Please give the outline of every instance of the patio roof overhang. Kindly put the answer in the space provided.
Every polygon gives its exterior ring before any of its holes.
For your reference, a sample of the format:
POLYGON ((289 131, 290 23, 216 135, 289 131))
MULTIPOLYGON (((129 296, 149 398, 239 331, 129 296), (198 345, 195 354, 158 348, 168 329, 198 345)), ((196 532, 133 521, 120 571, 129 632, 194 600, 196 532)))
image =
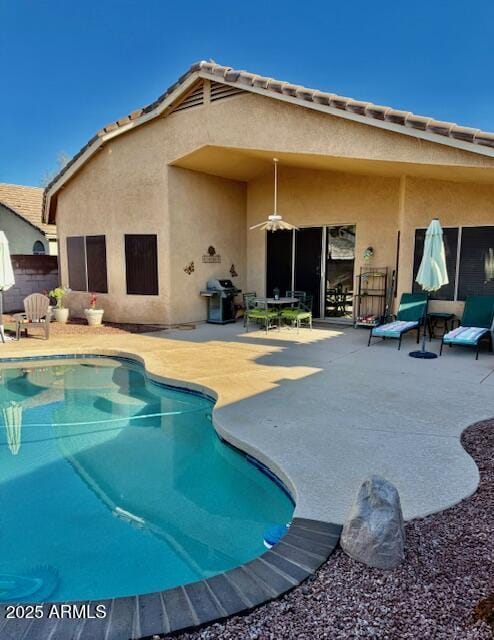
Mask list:
POLYGON ((463 182, 494 183, 494 167, 469 167, 453 165, 417 163, 375 160, 315 154, 282 152, 274 149, 254 149, 209 145, 205 145, 175 159, 170 165, 230 179, 247 182, 271 170, 273 157, 277 157, 282 165, 296 168, 329 171, 335 171, 365 175, 376 175, 394 177, 404 176, 463 182))

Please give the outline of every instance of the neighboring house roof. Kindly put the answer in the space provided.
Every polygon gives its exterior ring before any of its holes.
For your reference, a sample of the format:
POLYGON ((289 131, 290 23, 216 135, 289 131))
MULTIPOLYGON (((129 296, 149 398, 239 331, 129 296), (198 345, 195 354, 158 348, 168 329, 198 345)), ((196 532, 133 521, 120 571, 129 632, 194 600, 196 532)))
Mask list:
POLYGON ((52 224, 45 224, 42 219, 42 213, 44 189, 40 188, 12 184, 0 183, 0 203, 48 237, 56 237, 56 225, 52 224))
POLYGON ((459 148, 474 153, 494 157, 494 133, 418 115, 409 112, 337 95, 255 74, 210 62, 202 61, 195 64, 160 96, 152 103, 106 126, 97 132, 47 186, 45 193, 51 195, 57 191, 62 177, 85 163, 91 156, 106 140, 157 117, 184 92, 189 90, 200 77, 270 97, 313 108, 338 116, 459 148))

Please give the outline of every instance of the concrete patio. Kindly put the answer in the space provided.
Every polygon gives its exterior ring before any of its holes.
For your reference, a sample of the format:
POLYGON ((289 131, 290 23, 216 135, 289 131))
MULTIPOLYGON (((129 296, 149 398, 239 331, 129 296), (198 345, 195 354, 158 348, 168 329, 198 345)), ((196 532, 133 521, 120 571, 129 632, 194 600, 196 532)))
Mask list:
MULTIPOLYGON (((428 362, 409 358, 407 353, 416 347, 413 337, 405 339, 400 353, 394 340, 367 347, 367 331, 323 325, 313 330, 258 331, 246 333, 240 323, 222 326, 202 324, 194 330, 173 330, 143 335, 133 334, 55 337, 47 341, 35 338, 1 345, 1 357, 65 353, 121 353, 142 357, 149 372, 161 378, 176 380, 214 392, 218 397, 214 418, 216 428, 228 440, 259 458, 277 473, 293 491, 297 503, 296 516, 341 523, 359 484, 370 472, 383 475, 399 487, 406 519, 442 510, 474 492, 478 482, 478 467, 460 445, 459 437, 463 429, 474 422, 494 416, 494 356, 484 351, 476 363, 472 349, 448 348, 442 357, 428 362)), ((440 341, 433 341, 431 349, 438 351, 440 341)))

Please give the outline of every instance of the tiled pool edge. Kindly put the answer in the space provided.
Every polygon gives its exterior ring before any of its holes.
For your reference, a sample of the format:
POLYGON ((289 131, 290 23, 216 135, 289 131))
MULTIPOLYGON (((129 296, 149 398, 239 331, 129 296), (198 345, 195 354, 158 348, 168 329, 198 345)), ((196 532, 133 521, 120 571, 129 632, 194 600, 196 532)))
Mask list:
POLYGON ((286 593, 296 587, 316 571, 330 556, 339 541, 341 526, 321 521, 295 517, 285 536, 271 549, 254 559, 229 571, 206 579, 163 591, 139 596, 117 598, 109 601, 96 601, 70 604, 88 604, 93 613, 97 604, 107 604, 107 615, 105 619, 60 619, 47 617, 52 606, 49 602, 42 605, 44 614, 42 618, 31 620, 23 619, 5 620, 6 603, 1 605, 0 635, 7 640, 37 640, 49 634, 50 640, 65 640, 69 637, 81 640, 139 640, 157 635, 172 635, 236 615, 243 614, 286 593))
MULTIPOLYGON (((43 617, 39 619, 5 620, 6 604, 0 602, 0 637, 10 640, 38 640, 48 633, 51 640, 66 640, 68 636, 82 640, 139 640, 157 635, 173 635, 209 624, 236 615, 243 614, 288 592, 312 575, 329 557, 338 543, 342 526, 324 521, 294 517, 286 535, 271 549, 250 561, 221 574, 196 582, 155 593, 82 603, 69 603, 89 605, 92 612, 99 603, 108 606, 106 619, 65 619, 47 618, 50 608, 61 604, 43 603, 43 617)), ((0 362, 8 363, 39 360, 107 357, 130 361, 142 367, 150 381, 160 385, 204 396, 216 402, 218 398, 214 390, 198 384, 171 379, 148 371, 145 359, 136 354, 114 349, 99 349, 92 353, 87 351, 31 356, 1 357, 0 362)), ((295 488, 280 469, 273 470, 271 465, 256 456, 259 452, 230 439, 228 432, 214 422, 213 427, 220 439, 245 455, 261 472, 266 473, 294 499, 295 488)))

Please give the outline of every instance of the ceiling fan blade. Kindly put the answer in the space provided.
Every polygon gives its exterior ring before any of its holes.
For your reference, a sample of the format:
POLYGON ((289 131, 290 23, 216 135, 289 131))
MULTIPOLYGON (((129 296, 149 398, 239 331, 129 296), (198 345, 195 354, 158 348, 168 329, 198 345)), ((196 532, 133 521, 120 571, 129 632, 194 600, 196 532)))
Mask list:
POLYGON ((262 227, 262 226, 267 224, 266 221, 264 221, 262 222, 257 224, 250 227, 250 231, 251 230, 262 227))

